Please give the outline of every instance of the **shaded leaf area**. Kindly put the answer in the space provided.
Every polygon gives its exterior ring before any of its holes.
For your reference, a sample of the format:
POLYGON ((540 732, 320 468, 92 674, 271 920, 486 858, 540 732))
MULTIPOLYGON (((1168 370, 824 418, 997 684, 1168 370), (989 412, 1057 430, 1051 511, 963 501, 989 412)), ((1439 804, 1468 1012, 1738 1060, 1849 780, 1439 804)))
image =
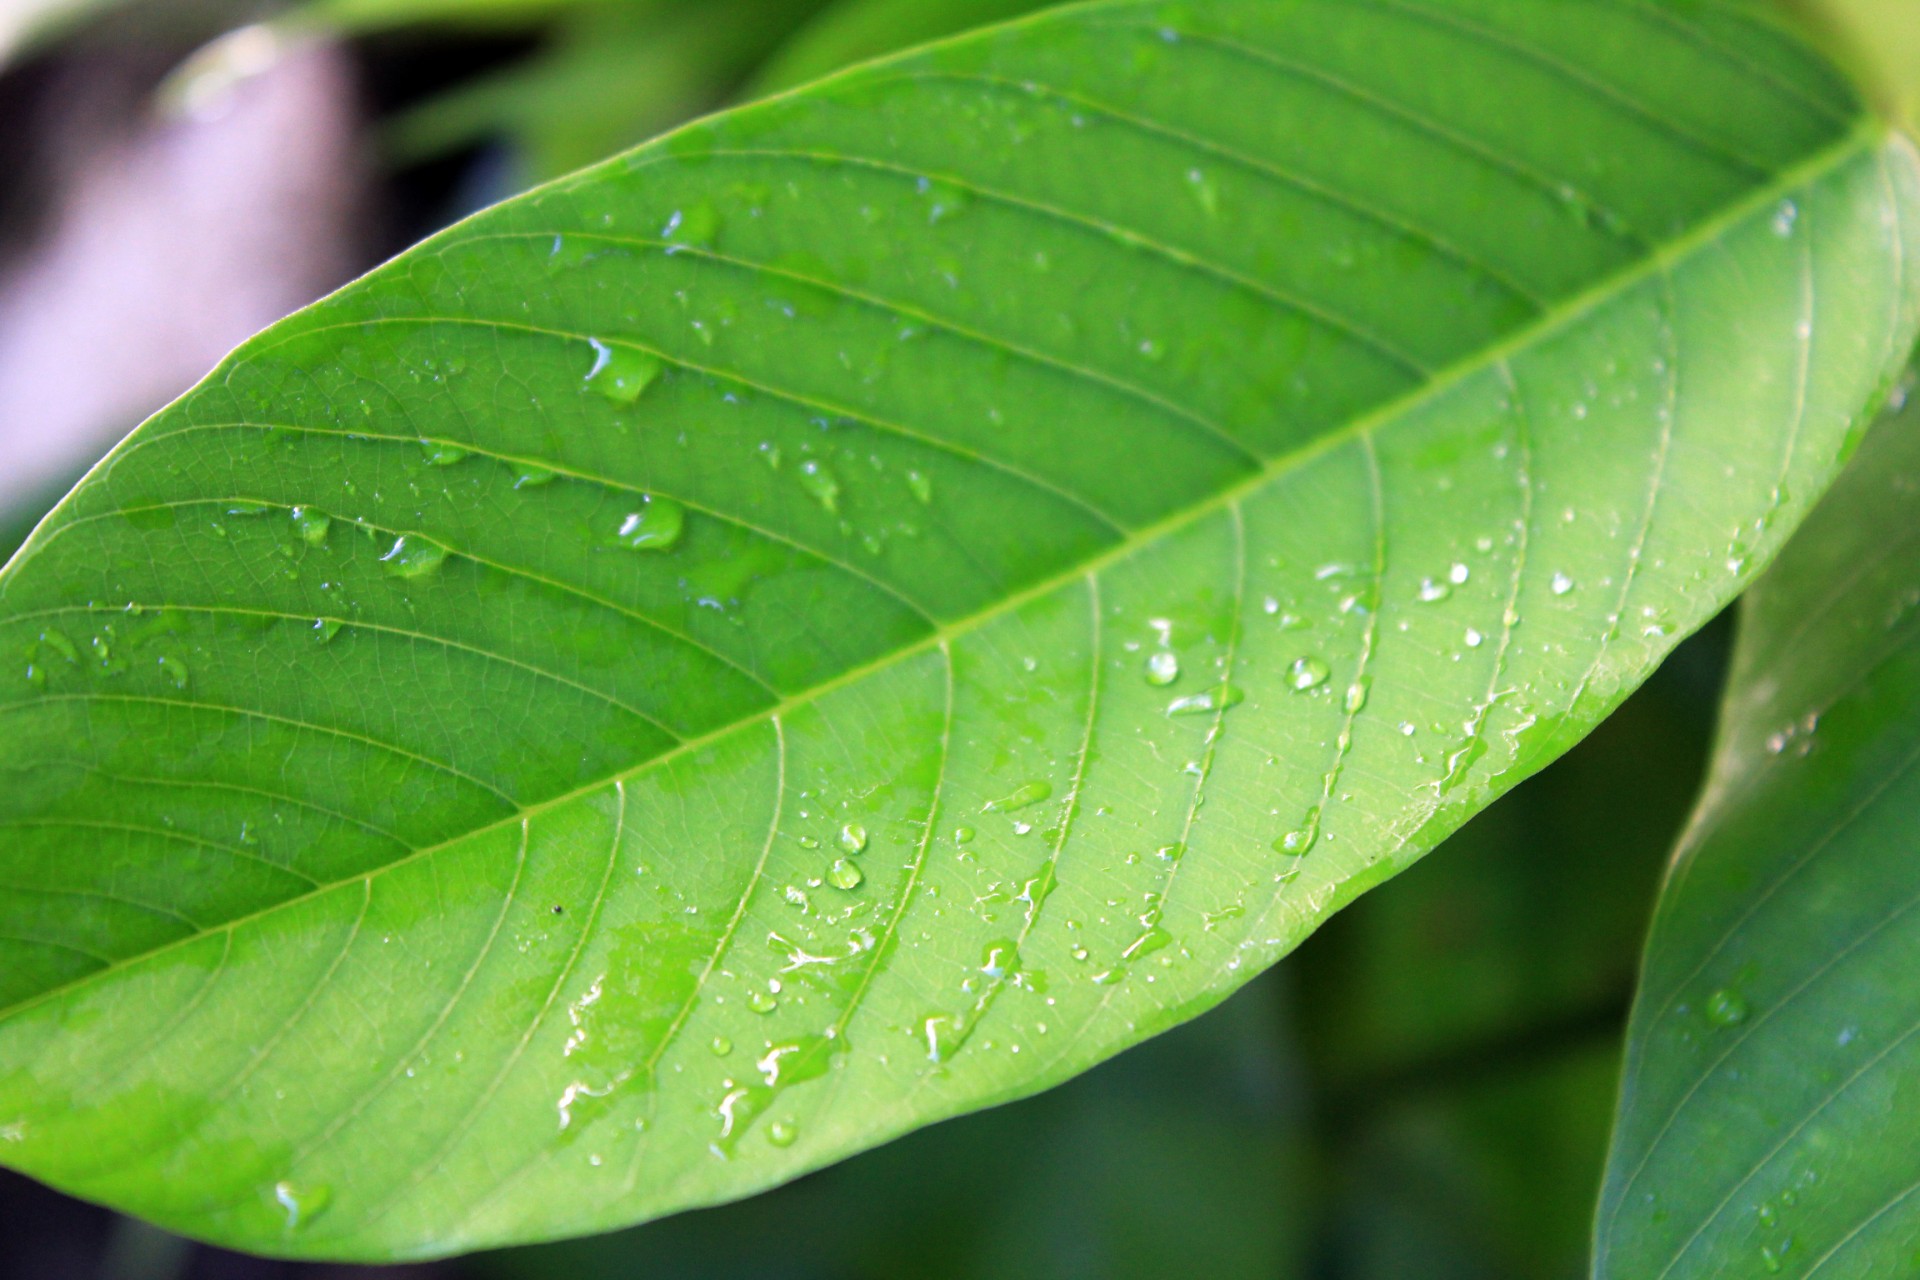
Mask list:
POLYGON ((1882 421, 1784 559, 1758 583, 1745 608, 1713 776, 1664 886, 1633 1017, 1621 1111, 1599 1222, 1597 1276, 1693 1277, 1749 1271, 1834 1279, 1908 1273, 1920 1264, 1920 1159, 1912 1142, 1913 1082, 1920 1077, 1920 994, 1914 979, 1920 937, 1913 852, 1920 751, 1920 557, 1913 544, 1915 494, 1920 491, 1920 412, 1910 406, 1882 421))
POLYGON ((789 89, 867 59, 995 22, 1011 19, 1047 6, 1043 0, 840 0, 800 27, 788 41, 754 73, 748 92, 760 94, 789 89))
POLYGON ((0 579, 0 652, 11 655, 0 911, 0 1160, 191 1234, 283 1253, 387 1258, 589 1231, 749 1193, 938 1118, 1039 1090, 1211 1005, 1582 735, 1759 568, 1821 488, 1914 328, 1900 272, 1915 165, 1796 43, 1727 9, 1681 17, 1627 0, 1215 4, 1102 5, 1015 24, 718 118, 466 222, 243 347, 202 386, 139 431, 51 517, 0 579))

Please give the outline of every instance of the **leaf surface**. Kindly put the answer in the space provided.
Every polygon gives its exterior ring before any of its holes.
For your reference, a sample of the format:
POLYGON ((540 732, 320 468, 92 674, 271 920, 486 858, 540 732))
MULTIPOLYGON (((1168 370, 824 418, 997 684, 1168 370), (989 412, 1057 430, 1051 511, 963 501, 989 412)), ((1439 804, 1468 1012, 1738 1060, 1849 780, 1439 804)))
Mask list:
POLYGON ((1734 9, 1679 15, 1633 0, 1218 0, 1177 9, 1114 3, 1044 14, 719 117, 471 219, 243 346, 198 389, 141 428, 57 510, 0 578, 7 781, 0 804, 0 1160, 191 1234, 287 1254, 385 1258, 585 1232, 751 1192, 935 1119, 1039 1090, 1211 1005, 1582 735, 1756 571, 1826 483, 1915 328, 1903 281, 1916 163, 1797 42, 1734 9))
POLYGON ((1827 500, 1747 599, 1713 777, 1664 885, 1631 1028, 1628 1067, 1600 1219, 1597 1275, 1682 1278, 1755 1271, 1828 1280, 1909 1273, 1920 1264, 1920 1169, 1911 1122, 1914 1081, 1920 1078, 1920 916, 1912 837, 1920 811, 1920 553, 1913 540, 1915 493, 1920 490, 1920 411, 1911 405, 1880 423, 1827 500))

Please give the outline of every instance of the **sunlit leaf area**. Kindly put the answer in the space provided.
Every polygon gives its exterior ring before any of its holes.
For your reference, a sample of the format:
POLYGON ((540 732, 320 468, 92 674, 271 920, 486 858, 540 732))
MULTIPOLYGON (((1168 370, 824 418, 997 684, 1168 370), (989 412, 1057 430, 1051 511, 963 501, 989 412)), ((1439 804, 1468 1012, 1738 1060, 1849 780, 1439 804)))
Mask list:
POLYGON ((716 1280, 1673 1280, 1920 1276, 1920 551, 1920 414, 1908 402, 1920 315, 1920 18, 1861 0, 0 0, 0 1280, 712 1278, 716 1280))

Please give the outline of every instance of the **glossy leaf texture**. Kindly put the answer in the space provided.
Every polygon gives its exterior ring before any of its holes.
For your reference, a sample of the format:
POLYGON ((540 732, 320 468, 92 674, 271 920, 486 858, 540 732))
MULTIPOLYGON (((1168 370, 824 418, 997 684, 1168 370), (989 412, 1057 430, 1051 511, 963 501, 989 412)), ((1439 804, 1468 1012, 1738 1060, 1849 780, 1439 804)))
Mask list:
POLYGON ((1912 852, 1920 811, 1920 569, 1913 515, 1920 488, 1920 413, 1912 404, 1878 425, 1841 481, 1747 600, 1713 777, 1663 888, 1630 1033, 1628 1067, 1599 1226, 1597 1275, 1682 1278, 1752 1273, 1833 1279, 1908 1274, 1920 1265, 1920 1159, 1913 1141, 1914 1082, 1920 1078, 1920 882, 1912 852))
POLYGON ((1628 0, 1222 0, 1078 7, 961 39, 708 121, 463 223, 242 347, 207 382, 139 430, 39 529, 0 580, 7 781, 0 802, 0 1160, 190 1234, 287 1254, 382 1258, 585 1232, 751 1192, 938 1118, 1037 1091, 1213 1004, 1590 728, 1765 561, 1830 477, 1916 329, 1905 283, 1916 161, 1793 39, 1735 9, 1670 11, 1628 0))

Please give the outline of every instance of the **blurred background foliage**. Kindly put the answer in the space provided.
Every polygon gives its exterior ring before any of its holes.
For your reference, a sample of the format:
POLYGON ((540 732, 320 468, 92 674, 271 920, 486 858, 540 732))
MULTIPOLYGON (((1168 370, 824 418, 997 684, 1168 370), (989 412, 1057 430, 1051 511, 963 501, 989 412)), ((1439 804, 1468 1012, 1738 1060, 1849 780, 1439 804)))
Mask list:
MULTIPOLYGON (((1583 1274, 1628 998, 1654 886, 1702 771, 1727 646, 1724 622, 1695 639, 1587 743, 1477 819, 1440 853, 1338 917, 1295 956, 1213 1012, 1049 1094, 930 1129, 761 1197, 606 1237, 388 1271, 437 1280, 663 1277, 697 1280, 1122 1280, 1204 1275, 1212 1280, 1570 1280, 1583 1274)), ((291 0, 0 0, 0 335, 0 556, 95 457, 252 331, 451 220, 702 113, 913 44, 1041 7, 1035 0, 291 0)), ((360 1270, 268 1262, 207 1250, 0 1173, 0 1280, 196 1280, 348 1276, 360 1270)))

